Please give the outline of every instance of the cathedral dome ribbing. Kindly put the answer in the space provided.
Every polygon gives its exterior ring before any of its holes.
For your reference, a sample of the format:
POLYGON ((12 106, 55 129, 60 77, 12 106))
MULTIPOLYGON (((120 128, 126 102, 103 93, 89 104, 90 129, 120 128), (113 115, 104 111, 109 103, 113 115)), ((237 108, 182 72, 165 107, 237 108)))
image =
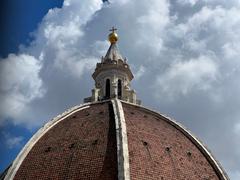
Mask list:
POLYGON ((176 180, 183 179, 199 180, 200 179, 208 179, 215 180, 227 178, 220 166, 206 148, 190 133, 180 124, 158 113, 144 107, 128 103, 116 99, 101 102, 86 104, 75 107, 52 120, 42 127, 31 139, 26 145, 13 163, 8 172, 6 179, 73 179, 105 180, 126 179, 138 180, 155 179, 172 179, 176 180))

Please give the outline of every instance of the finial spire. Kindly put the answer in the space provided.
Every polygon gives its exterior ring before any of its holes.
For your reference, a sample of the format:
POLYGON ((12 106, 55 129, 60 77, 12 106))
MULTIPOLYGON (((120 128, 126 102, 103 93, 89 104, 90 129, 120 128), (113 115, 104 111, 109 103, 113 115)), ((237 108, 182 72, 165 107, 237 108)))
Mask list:
POLYGON ((111 31, 113 33, 117 30, 114 26, 108 31, 111 31))
POLYGON ((110 31, 112 32, 108 35, 108 39, 112 45, 113 44, 116 43, 118 40, 118 36, 116 32, 114 31, 118 30, 113 26, 109 31, 110 31))

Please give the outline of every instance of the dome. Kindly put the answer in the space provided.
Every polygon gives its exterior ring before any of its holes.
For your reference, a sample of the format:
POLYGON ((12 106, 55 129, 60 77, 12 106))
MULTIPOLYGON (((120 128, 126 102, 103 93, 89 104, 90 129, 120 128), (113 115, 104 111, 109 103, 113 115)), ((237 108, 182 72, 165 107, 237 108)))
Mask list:
POLYGON ((190 133, 180 124, 159 113, 138 105, 122 101, 115 98, 101 102, 89 103, 74 107, 53 119, 43 126, 28 142, 17 157, 7 172, 5 179, 82 179, 100 180, 129 179, 135 180, 158 179, 198 179, 228 179, 226 175, 219 164, 205 147, 190 133))
POLYGON ((120 54, 115 42, 117 41, 116 28, 112 27, 110 37, 111 44, 105 56, 100 63, 97 63, 93 76, 95 82, 95 86, 92 90, 92 95, 84 99, 85 104, 74 107, 46 123, 29 141, 21 151, 13 163, 0 177, 0 179, 12 179, 16 180, 29 179, 59 179, 104 180, 195 180, 203 179, 206 180, 225 180, 229 179, 219 164, 203 144, 180 124, 161 114, 141 106, 141 100, 137 99, 136 92, 130 85, 133 75, 127 62, 120 54))

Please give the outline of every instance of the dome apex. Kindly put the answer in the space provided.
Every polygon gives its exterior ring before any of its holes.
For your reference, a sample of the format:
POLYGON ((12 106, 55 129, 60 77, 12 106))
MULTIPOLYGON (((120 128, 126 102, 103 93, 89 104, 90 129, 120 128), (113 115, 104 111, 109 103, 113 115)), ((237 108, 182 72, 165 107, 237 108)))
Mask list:
POLYGON ((111 44, 116 43, 118 40, 118 34, 114 31, 118 30, 116 28, 112 27, 113 28, 109 30, 112 31, 108 36, 108 40, 109 40, 111 44))

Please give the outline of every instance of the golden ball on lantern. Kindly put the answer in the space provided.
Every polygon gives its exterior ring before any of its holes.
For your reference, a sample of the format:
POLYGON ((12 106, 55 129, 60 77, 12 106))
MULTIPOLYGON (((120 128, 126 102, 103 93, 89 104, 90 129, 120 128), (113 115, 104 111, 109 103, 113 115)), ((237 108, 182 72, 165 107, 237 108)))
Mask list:
POLYGON ((112 45, 113 42, 114 43, 116 43, 118 41, 118 37, 117 33, 113 32, 108 35, 108 39, 112 45))

